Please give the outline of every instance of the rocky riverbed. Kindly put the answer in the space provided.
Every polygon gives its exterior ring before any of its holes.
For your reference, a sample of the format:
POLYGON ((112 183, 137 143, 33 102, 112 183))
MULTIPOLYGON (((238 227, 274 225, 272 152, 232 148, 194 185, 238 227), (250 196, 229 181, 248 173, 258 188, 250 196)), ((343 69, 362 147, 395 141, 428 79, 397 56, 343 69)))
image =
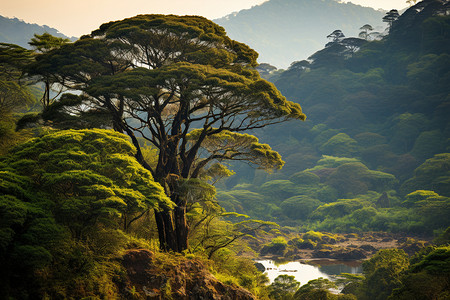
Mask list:
POLYGON ((429 244, 428 240, 415 237, 410 237, 398 234, 394 234, 382 232, 371 232, 355 234, 337 234, 314 232, 308 232, 289 239, 285 248, 281 247, 271 247, 268 245, 262 247, 260 253, 260 258, 281 259, 286 259, 299 261, 319 259, 352 260, 364 260, 369 258, 375 254, 378 250, 392 248, 403 249, 407 254, 412 255, 429 244))

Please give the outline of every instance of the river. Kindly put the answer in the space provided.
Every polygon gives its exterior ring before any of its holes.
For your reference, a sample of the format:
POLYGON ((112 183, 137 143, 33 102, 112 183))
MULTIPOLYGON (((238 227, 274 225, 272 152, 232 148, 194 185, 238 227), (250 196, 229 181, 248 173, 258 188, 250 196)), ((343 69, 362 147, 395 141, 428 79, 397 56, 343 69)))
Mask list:
POLYGON ((271 284, 278 275, 287 275, 294 276, 295 280, 299 281, 301 285, 308 283, 308 281, 322 277, 332 280, 332 275, 338 275, 342 273, 346 273, 357 274, 362 272, 361 261, 345 261, 323 260, 318 260, 310 261, 307 263, 295 261, 291 262, 275 262, 271 260, 261 260, 256 262, 262 263, 266 269, 265 273, 267 274, 271 284))

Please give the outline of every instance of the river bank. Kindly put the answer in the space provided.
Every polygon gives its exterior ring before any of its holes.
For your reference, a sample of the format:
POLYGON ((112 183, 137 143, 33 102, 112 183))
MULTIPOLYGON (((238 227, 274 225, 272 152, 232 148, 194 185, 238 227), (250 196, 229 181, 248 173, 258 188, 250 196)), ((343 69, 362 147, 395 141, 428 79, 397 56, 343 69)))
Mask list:
POLYGON ((310 262, 316 260, 320 260, 357 261, 369 259, 378 251, 382 249, 402 249, 410 256, 429 244, 430 240, 428 239, 384 232, 371 232, 343 234, 336 234, 316 232, 310 232, 294 235, 286 235, 286 245, 277 245, 269 243, 262 247, 260 253, 258 260, 265 260, 310 262))
POLYGON ((300 286, 305 284, 312 280, 320 277, 333 280, 335 276, 343 273, 358 274, 362 273, 362 261, 353 261, 323 260, 278 262, 270 260, 258 260, 256 262, 264 273, 268 276, 270 284, 280 275, 285 275, 294 276, 296 281, 300 282, 300 286))

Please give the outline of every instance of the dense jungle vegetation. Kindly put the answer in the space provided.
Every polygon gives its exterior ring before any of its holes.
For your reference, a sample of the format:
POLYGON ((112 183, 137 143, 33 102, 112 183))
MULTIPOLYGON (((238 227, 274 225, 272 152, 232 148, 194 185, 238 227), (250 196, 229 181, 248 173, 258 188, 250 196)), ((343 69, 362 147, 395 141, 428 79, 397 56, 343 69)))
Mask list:
POLYGON ((256 133, 262 142, 267 142, 282 155, 285 165, 282 170, 269 174, 238 166, 234 169, 237 175, 228 179, 218 193, 219 202, 229 211, 244 212, 260 219, 274 220, 287 226, 339 232, 378 231, 405 232, 430 235, 449 226, 449 179, 450 148, 449 103, 450 74, 449 45, 450 19, 439 12, 447 8, 441 2, 423 1, 409 9, 393 23, 388 35, 381 40, 367 41, 361 38, 348 38, 333 34, 325 48, 312 55, 308 61, 294 62, 287 71, 272 70, 262 74, 274 83, 288 99, 299 102, 307 113, 307 121, 293 125, 289 123, 268 127, 256 133))
POLYGON ((371 25, 363 26, 359 38, 348 38, 338 29, 329 35, 330 42, 306 61, 293 62, 287 71, 256 63, 257 53, 246 45, 230 39, 223 28, 204 18, 188 16, 143 15, 108 23, 75 42, 45 33, 30 39, 31 51, 14 44, 0 43, 0 299, 341 299, 448 299, 450 295, 450 188, 450 32, 449 1, 429 0, 416 3, 400 16, 391 10, 384 18, 389 27, 385 36, 371 37, 371 25), (433 243, 410 255, 401 249, 383 249, 364 262, 362 275, 341 274, 336 281, 320 278, 300 285, 291 276, 279 276, 271 285, 248 257, 312 247, 328 251, 341 235, 380 231, 433 239, 433 243), (338 286, 344 289, 338 294, 329 291, 338 286))

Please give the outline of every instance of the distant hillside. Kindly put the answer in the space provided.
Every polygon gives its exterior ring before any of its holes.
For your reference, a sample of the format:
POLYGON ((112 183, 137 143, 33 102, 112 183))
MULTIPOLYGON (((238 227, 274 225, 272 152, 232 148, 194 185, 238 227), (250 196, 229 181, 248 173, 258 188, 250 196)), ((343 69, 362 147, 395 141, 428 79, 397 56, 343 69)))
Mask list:
POLYGON ((338 232, 387 231, 430 235, 439 228, 444 231, 450 224, 450 55, 450 0, 427 0, 416 3, 393 22, 389 34, 381 41, 361 41, 359 50, 355 53, 355 39, 335 41, 312 56, 312 64, 304 61, 291 65, 287 71, 272 72, 271 80, 287 99, 300 103, 308 119, 304 122, 289 122, 266 127, 254 132, 260 143, 267 143, 282 155, 285 165, 281 170, 268 174, 245 165, 233 164, 232 169, 237 174, 228 178, 218 193, 218 203, 228 211, 233 211, 294 228, 338 232))
MULTIPOLYGON (((70 38, 59 32, 57 29, 49 27, 45 25, 30 24, 16 18, 7 18, 0 15, 0 42, 16 44, 23 47, 27 48, 29 47, 28 43, 35 33, 37 34, 41 34, 46 32, 57 37, 70 38)), ((76 40, 76 37, 71 37, 70 40, 76 40)))
POLYGON ((326 36, 336 29, 340 29, 347 36, 357 36, 362 25, 369 24, 381 31, 385 26, 381 19, 386 13, 350 3, 339 3, 334 0, 271 0, 258 6, 229 15, 213 21, 225 28, 229 36, 234 39, 247 44, 256 50, 260 55, 259 62, 266 62, 284 68, 294 61, 305 59, 324 46, 327 42, 326 36))

